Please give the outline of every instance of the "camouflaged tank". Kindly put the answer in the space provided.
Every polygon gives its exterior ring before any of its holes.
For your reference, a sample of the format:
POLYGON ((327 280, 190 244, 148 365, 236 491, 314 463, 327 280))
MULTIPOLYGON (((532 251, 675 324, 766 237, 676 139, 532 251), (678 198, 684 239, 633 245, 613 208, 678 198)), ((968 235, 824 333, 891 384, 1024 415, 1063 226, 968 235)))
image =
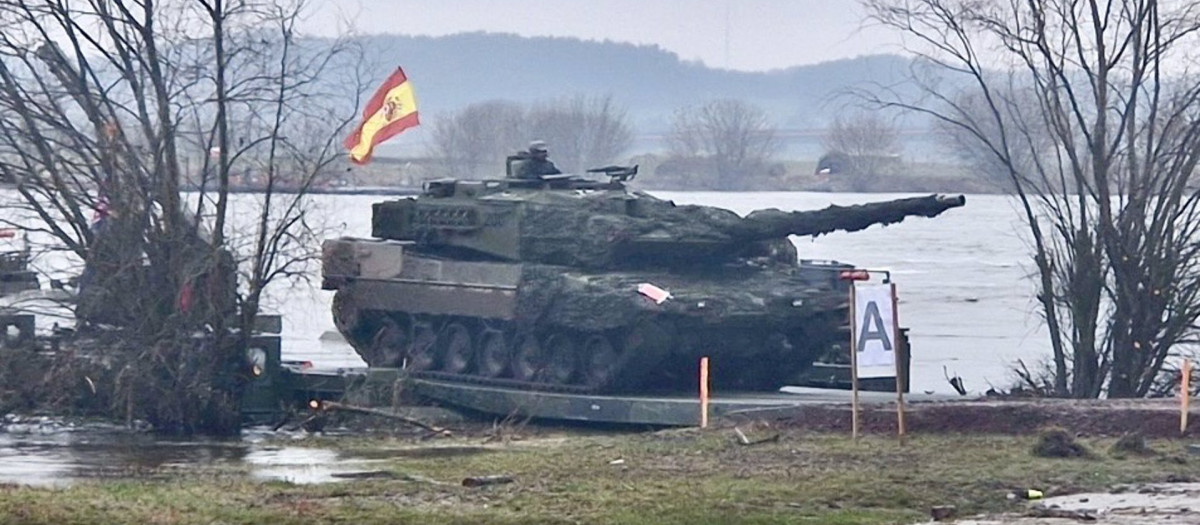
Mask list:
POLYGON ((450 180, 430 182, 420 196, 373 204, 372 238, 326 240, 323 257, 323 288, 336 290, 333 315, 339 330, 370 367, 404 367, 418 375, 469 382, 577 392, 643 392, 694 388, 699 356, 710 356, 716 388, 774 390, 784 385, 834 345, 848 343, 848 283, 838 276, 852 265, 799 260, 788 235, 813 235, 898 222, 911 215, 931 217, 964 203, 963 197, 932 196, 798 212, 760 209, 743 218, 731 211, 707 206, 681 205, 625 188, 637 167, 594 170, 610 177, 606 182, 572 176, 476 181, 450 180))

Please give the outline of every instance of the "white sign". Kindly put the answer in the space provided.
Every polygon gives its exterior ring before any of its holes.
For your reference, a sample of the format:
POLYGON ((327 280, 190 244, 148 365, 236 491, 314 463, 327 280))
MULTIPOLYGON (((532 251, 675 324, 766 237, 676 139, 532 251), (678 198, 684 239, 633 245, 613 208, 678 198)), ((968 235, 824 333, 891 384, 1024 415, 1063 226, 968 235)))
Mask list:
POLYGON ((896 377, 896 353, 898 341, 896 330, 896 307, 894 299, 894 284, 856 286, 854 291, 852 347, 856 353, 857 377, 862 378, 896 377))

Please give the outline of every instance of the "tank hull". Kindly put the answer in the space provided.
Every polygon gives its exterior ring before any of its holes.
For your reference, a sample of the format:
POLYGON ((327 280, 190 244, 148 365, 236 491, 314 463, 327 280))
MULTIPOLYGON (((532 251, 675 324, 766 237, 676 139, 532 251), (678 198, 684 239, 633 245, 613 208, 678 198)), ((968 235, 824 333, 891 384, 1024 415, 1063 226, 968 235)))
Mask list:
POLYGON ((787 384, 821 355, 848 340, 846 286, 836 274, 849 266, 832 263, 789 264, 769 262, 665 271, 612 271, 542 264, 455 260, 424 252, 414 243, 340 238, 325 242, 323 287, 335 290, 334 319, 340 331, 369 366, 404 367, 416 374, 460 381, 557 391, 590 392, 648 392, 695 389, 700 356, 711 357, 714 387, 772 391, 787 384))

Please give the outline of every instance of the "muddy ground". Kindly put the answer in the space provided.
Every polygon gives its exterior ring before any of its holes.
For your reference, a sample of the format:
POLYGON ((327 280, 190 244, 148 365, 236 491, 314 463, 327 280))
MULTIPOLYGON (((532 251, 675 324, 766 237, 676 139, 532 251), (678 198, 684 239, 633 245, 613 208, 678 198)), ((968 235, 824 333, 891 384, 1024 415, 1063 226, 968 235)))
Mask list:
MULTIPOLYGON (((1085 400, 1025 399, 1021 400, 982 400, 915 403, 906 406, 905 419, 907 431, 912 434, 972 434, 1028 436, 1050 427, 1062 428, 1074 436, 1098 438, 1139 435, 1149 438, 1184 439, 1196 437, 1200 430, 1193 422, 1200 414, 1189 412, 1189 425, 1181 435, 1180 404, 1178 399, 1085 400)), ((1192 483, 1190 475, 1170 478, 1173 483, 1114 486, 1101 492, 1080 492, 1076 489, 1066 489, 1065 494, 1027 503, 1023 509, 996 514, 930 521, 925 524, 952 523, 959 525, 1071 525, 1083 523, 1102 525, 1133 525, 1200 524, 1200 483, 1192 483)), ((769 424, 779 428, 797 430, 850 432, 852 409, 846 405, 821 405, 742 413, 730 418, 726 425, 769 424)), ((860 415, 861 427, 866 434, 894 434, 897 429, 897 404, 864 406, 860 415)), ((1189 461, 1185 456, 1179 456, 1175 461, 1189 461)), ((984 478, 991 473, 980 472, 984 478)))
MULTIPOLYGON (((1048 426, 1061 427, 1075 434, 1089 436, 1118 436, 1137 431, 1148 437, 1181 437, 1179 401, 1171 399, 1090 400, 1030 399, 1026 400, 977 400, 913 403, 906 406, 905 420, 908 433, 949 433, 1031 435, 1048 426)), ((851 406, 844 404, 832 405, 813 405, 746 412, 734 415, 730 421, 767 421, 779 427, 817 431, 850 431, 852 415, 851 406)), ((861 413, 861 427, 865 433, 884 434, 897 432, 897 408, 892 404, 864 406, 861 413)), ((1193 410, 1189 414, 1189 425, 1183 437, 1200 437, 1200 412, 1193 410)))
POLYGON ((1097 525, 1160 525, 1191 524, 1200 522, 1200 483, 1172 483, 1119 486, 1108 492, 1075 494, 1050 498, 1031 504, 1025 512, 926 523, 921 525, 934 525, 938 523, 953 523, 959 525, 1072 525, 1082 523, 1093 523, 1097 525))
MULTIPOLYGON (((872 407, 866 420, 873 434, 854 442, 849 439, 847 407, 828 406, 719 421, 708 430, 549 426, 512 418, 465 417, 446 410, 407 407, 405 414, 451 430, 448 434, 413 429, 386 418, 329 414, 320 432, 294 429, 308 418, 298 418, 279 430, 247 435, 239 443, 136 443, 121 438, 105 448, 90 433, 65 430, 55 420, 7 418, 1 428, 0 459, 7 454, 19 472, 0 482, 0 523, 345 523, 785 523, 914 524, 927 520, 933 506, 954 505, 965 524, 1032 525, 1079 523, 1078 519, 1026 518, 1036 505, 1093 504, 1099 524, 1154 523, 1145 503, 1104 502, 1116 485, 1165 483, 1166 491, 1200 477, 1200 457, 1187 452, 1192 440, 1164 437, 1147 440, 1147 449, 1134 455, 1113 449, 1117 439, 1099 434, 1125 428, 1143 410, 1167 412, 1167 402, 1127 403, 932 403, 913 407, 914 422, 959 413, 957 421, 980 421, 962 432, 950 420, 917 424, 904 444, 890 436, 895 414, 888 406, 872 407), (1036 431, 1021 432, 1049 420, 1089 431, 1077 441, 1091 452, 1086 457, 1046 458, 1033 454, 1036 431), (483 488, 464 486, 466 478, 500 475, 513 481, 483 488), (1008 499, 1006 494, 1026 489, 1042 490, 1049 499, 1031 502, 1008 499), (23 465, 40 473, 41 485, 20 474, 23 465)), ((1200 516, 1167 502, 1163 523, 1200 523, 1200 516)), ((1123 491, 1113 498, 1145 498, 1140 488, 1123 491)))

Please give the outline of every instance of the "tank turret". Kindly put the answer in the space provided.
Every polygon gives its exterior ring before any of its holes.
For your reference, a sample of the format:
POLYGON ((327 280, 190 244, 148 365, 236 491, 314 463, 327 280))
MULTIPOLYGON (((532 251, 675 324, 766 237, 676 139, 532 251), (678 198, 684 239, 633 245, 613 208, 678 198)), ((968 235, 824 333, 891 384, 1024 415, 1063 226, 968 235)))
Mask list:
POLYGON ((964 197, 934 195, 850 206, 830 206, 822 210, 786 212, 774 209, 756 211, 743 218, 728 210, 706 206, 680 205, 639 192, 628 192, 620 182, 604 183, 569 178, 530 184, 526 181, 447 181, 431 184, 423 196, 377 203, 373 207, 372 236, 385 239, 412 241, 427 249, 440 250, 459 256, 595 268, 630 268, 687 264, 718 264, 744 256, 747 250, 758 250, 763 243, 793 235, 817 235, 838 231, 857 231, 876 224, 893 224, 911 216, 933 217, 965 202, 964 197))

